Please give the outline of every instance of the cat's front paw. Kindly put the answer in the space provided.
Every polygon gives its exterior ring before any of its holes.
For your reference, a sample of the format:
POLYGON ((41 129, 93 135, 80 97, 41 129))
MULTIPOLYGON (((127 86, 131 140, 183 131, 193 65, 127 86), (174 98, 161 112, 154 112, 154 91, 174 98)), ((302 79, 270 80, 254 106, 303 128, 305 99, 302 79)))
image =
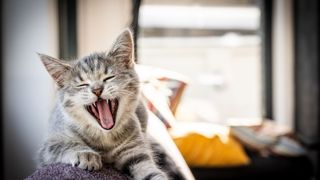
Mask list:
POLYGON ((78 167, 82 169, 89 170, 89 171, 98 170, 102 168, 102 162, 101 157, 98 153, 90 151, 84 151, 82 152, 76 152, 71 160, 71 164, 74 166, 78 167))

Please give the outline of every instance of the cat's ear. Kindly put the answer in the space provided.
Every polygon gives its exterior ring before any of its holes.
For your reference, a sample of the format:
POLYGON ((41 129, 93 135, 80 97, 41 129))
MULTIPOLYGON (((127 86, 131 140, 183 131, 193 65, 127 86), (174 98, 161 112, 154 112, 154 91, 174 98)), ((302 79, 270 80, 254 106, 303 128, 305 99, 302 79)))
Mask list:
POLYGON ((42 54, 38 53, 39 57, 49 73, 56 82, 57 83, 59 87, 63 87, 64 82, 64 76, 63 78, 64 73, 70 70, 71 68, 71 66, 64 62, 58 59, 42 54))
POLYGON ((131 68, 134 66, 134 47, 133 36, 130 30, 129 29, 125 29, 118 37, 114 43, 110 51, 110 55, 114 58, 120 63, 124 64, 126 67, 131 68))

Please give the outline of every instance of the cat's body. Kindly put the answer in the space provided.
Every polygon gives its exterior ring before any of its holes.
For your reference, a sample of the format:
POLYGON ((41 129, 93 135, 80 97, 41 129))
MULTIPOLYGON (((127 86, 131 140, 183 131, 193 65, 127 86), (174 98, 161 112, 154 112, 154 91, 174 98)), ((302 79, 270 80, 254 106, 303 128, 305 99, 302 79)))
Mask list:
MULTIPOLYGON (((170 178, 166 173, 172 174, 171 177, 182 177, 180 172, 169 172, 165 173, 156 163, 160 160, 154 157, 162 152, 153 152, 151 147, 159 146, 154 142, 150 142, 150 139, 146 133, 147 114, 143 104, 139 99, 139 80, 134 69, 132 35, 128 29, 120 35, 109 53, 96 53, 79 60, 68 62, 55 59, 44 55, 40 55, 42 60, 48 71, 55 80, 59 86, 57 102, 52 113, 50 120, 50 132, 48 138, 42 147, 39 154, 39 162, 40 166, 58 162, 71 164, 80 168, 88 170, 97 170, 101 168, 104 163, 111 163, 118 169, 129 174, 135 179, 159 179, 164 180, 170 178)), ((176 167, 169 167, 169 165, 174 166, 170 158, 166 157, 162 160, 167 163, 163 168, 167 171, 178 170, 176 167)))

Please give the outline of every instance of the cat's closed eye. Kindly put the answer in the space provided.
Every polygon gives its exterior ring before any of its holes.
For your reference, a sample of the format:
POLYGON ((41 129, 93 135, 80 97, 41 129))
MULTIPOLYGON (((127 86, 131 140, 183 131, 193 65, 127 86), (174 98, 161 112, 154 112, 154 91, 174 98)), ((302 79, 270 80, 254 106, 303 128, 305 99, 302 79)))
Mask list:
POLYGON ((77 87, 81 88, 86 87, 90 86, 89 85, 88 83, 85 83, 77 85, 77 87))
POLYGON ((114 78, 116 76, 112 75, 114 76, 110 76, 103 79, 103 82, 107 82, 106 81, 114 78))

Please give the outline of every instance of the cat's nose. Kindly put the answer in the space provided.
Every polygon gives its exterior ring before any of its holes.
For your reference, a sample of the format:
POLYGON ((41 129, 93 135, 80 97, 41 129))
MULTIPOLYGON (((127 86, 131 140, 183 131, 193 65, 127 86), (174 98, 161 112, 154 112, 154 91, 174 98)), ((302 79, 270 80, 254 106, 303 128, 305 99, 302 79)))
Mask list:
POLYGON ((98 88, 94 88, 93 87, 92 92, 98 97, 102 94, 103 88, 104 87, 96 87, 98 88))

